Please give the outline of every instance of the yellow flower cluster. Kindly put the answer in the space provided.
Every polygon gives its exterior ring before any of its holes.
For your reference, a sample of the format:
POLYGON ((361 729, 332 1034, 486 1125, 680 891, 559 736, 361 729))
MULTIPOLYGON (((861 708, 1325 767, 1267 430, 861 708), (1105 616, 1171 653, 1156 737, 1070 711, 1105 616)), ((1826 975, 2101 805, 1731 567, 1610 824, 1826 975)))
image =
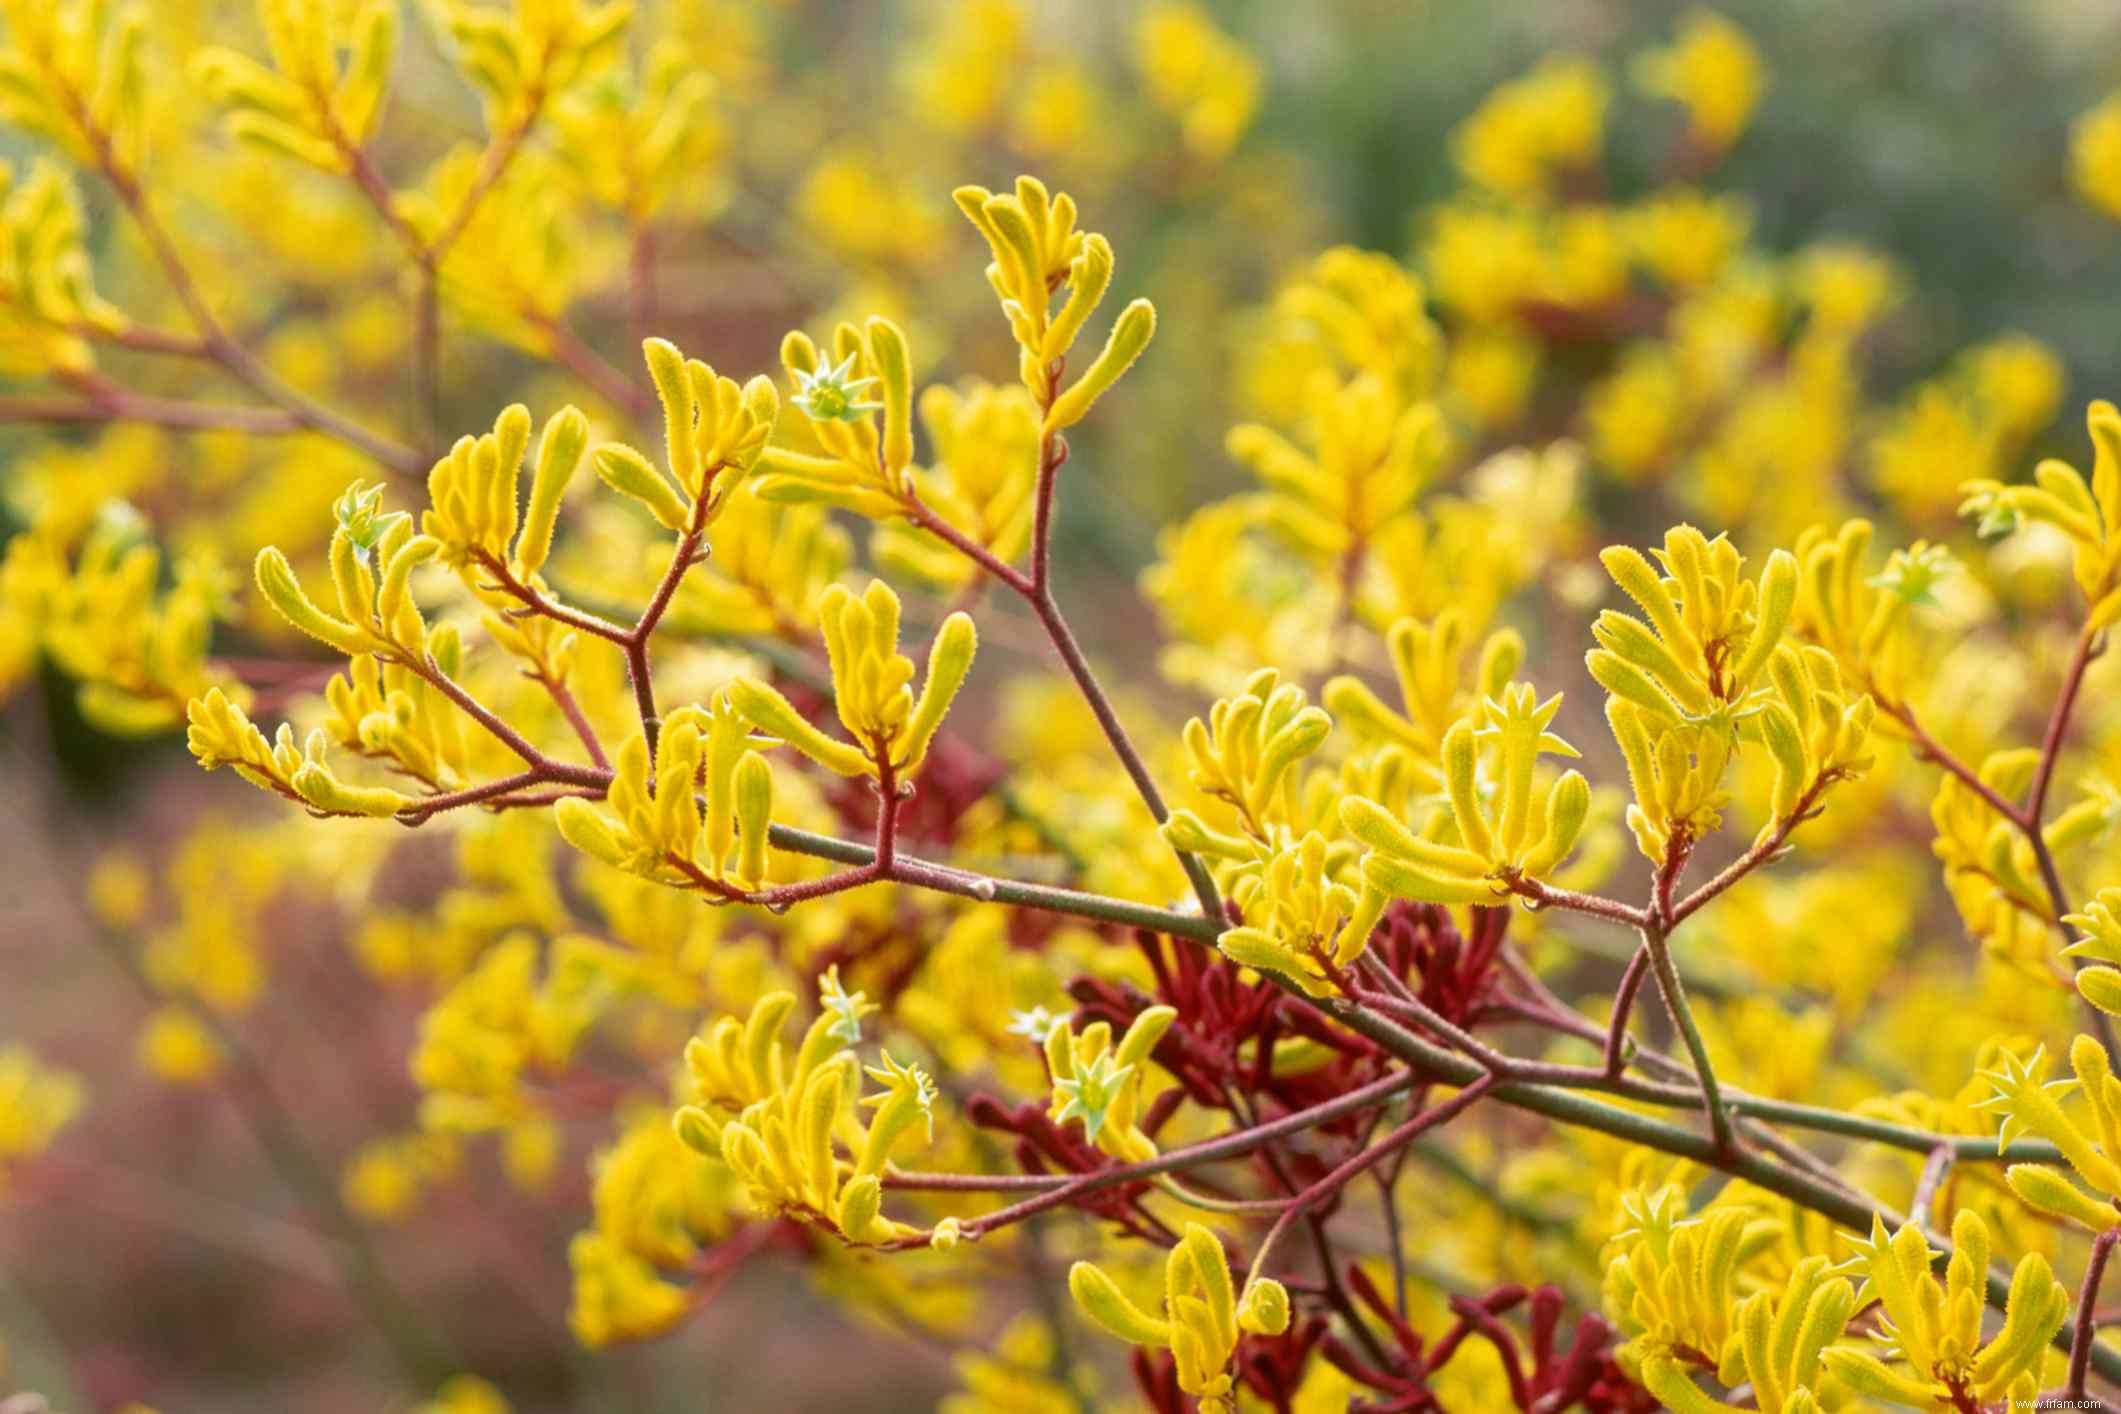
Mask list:
POLYGON ((183 719, 186 702, 212 688, 240 691, 207 661, 214 621, 223 614, 228 591, 224 577, 209 557, 185 557, 174 566, 165 585, 164 555, 148 537, 140 515, 122 502, 109 502, 76 547, 33 532, 12 539, 0 564, 0 601, 19 620, 22 645, 37 645, 79 684, 76 696, 81 712, 99 729, 123 737, 163 732, 183 719))
POLYGON ((1083 1313, 1111 1335, 1134 1345, 1169 1349, 1176 1358, 1179 1387, 1198 1401, 1203 1414, 1233 1414, 1235 1386, 1228 1367, 1241 1331, 1265 1335, 1279 1335, 1289 1323, 1289 1299, 1284 1286, 1270 1278, 1248 1279, 1241 1298, 1235 1292, 1225 1248, 1212 1231, 1190 1222, 1166 1261, 1165 1319, 1143 1312, 1098 1265, 1078 1261, 1069 1272, 1069 1287, 1083 1313))
POLYGON ((1093 1022, 1079 1035, 1065 1018, 1051 1026, 1042 1042, 1053 1089, 1051 1116, 1058 1125, 1080 1119, 1085 1138, 1125 1161, 1153 1158, 1158 1147, 1137 1125, 1151 1054, 1177 1016, 1173 1007, 1150 1007, 1139 1014, 1115 1044, 1109 1023, 1093 1022))
POLYGON ((675 1133, 689 1150, 732 1169, 760 1214, 804 1217, 856 1245, 872 1245, 912 1236, 916 1230, 881 1214, 881 1176, 896 1145, 918 1126, 932 1138, 935 1085, 926 1072, 883 1053, 878 1066, 862 1067, 856 1056, 867 997, 843 991, 831 971, 820 985, 820 1011, 791 1057, 781 1035, 797 1001, 791 993, 775 992, 761 999, 744 1023, 725 1016, 686 1046, 686 1061, 699 1098, 675 1114, 675 1133), (864 1073, 883 1088, 864 1097, 861 1078, 864 1073), (837 1152, 843 1143, 852 1160, 837 1152))
POLYGON ((1859 1349, 1836 1349, 1824 1357, 1827 1368, 1858 1394, 1921 1407, 1942 1408, 1966 1401, 2027 1403, 2043 1388, 2044 1347, 2068 1313, 2069 1297, 2041 1255, 2029 1252, 2015 1267, 2002 1328, 1984 1339, 1983 1308, 1990 1247, 1990 1234, 1978 1214, 1963 1212, 1953 1225, 1953 1251, 1941 1284, 1930 1270, 1934 1255, 1920 1228, 1911 1223, 1889 1237, 1876 1219, 1869 1242, 1860 1246, 1866 1282, 1861 1295, 1879 1303, 1887 1360, 1859 1349))

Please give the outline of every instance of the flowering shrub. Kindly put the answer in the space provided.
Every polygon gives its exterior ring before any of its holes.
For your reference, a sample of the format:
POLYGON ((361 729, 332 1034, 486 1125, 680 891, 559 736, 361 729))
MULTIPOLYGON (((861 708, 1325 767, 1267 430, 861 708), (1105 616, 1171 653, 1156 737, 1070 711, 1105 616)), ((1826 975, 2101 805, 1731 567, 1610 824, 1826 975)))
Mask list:
MULTIPOLYGON (((126 4, 6 5, 0 111, 41 153, 0 204, 0 324, 11 421, 93 425, 20 461, 0 582, 0 687, 61 682, 84 723, 115 738, 167 735, 272 799, 102 857, 83 889, 103 941, 147 999, 136 1050, 157 1083, 230 1093, 425 1410, 488 1414, 510 1406, 402 1289, 377 1241, 493 1177, 567 1223, 567 1331, 592 1349, 673 1336, 747 1266, 798 1265, 832 1301, 955 1351, 953 1410, 1653 1410, 2004 1409, 2121 1386, 2102 1281, 2121 1223, 2121 777, 2101 660, 2121 611, 2121 410, 2090 403, 2087 455, 2024 463, 2063 399, 2060 362, 2025 335, 1989 340, 1900 398, 1871 391, 1869 337, 1909 291, 1885 258, 1844 244, 1765 250, 1742 195, 1710 187, 1769 82, 1747 34, 1703 10, 1629 71, 1638 97, 1679 111, 1667 165, 1633 194, 1600 179, 1615 79, 1587 58, 1553 57, 1493 92, 1450 138, 1461 187, 1421 214, 1410 260, 1341 246, 1291 259, 1266 305, 1189 329, 1134 296, 1103 208, 1028 176, 939 198, 829 143, 789 191, 814 255, 856 279, 798 300, 774 362, 671 312, 667 261, 741 205, 735 137, 769 103, 743 6, 434 0, 420 18, 477 107, 476 135, 406 176, 386 138, 410 39, 395 4, 261 0, 241 43, 126 4), (1168 345, 1227 337, 1236 391, 1225 447, 1251 481, 1165 526, 1139 587, 1162 653, 1121 687, 1093 662, 1062 524, 1158 412, 1138 387, 1168 345), (359 969, 418 1013, 395 1054, 418 1096, 326 1167, 254 1021, 275 1004, 285 909, 339 913, 359 969), (255 233, 284 283, 208 268, 175 210, 261 214, 285 187, 310 198, 255 233), (638 357, 606 361, 580 320, 628 325, 638 357)), ((997 0, 938 10, 900 94, 953 160, 1061 159, 1117 84, 1037 45, 1029 8, 997 0)), ((1215 182, 1261 103, 1262 64, 1202 8, 1157 2, 1130 29, 1128 130, 1170 145, 1176 180, 1215 182)), ((0 1197, 64 1182, 81 1080, 12 1044, 0 1048, 0 1197)), ((2066 162, 2087 201, 2121 213, 2121 124, 2110 100, 2077 126, 2066 162)))

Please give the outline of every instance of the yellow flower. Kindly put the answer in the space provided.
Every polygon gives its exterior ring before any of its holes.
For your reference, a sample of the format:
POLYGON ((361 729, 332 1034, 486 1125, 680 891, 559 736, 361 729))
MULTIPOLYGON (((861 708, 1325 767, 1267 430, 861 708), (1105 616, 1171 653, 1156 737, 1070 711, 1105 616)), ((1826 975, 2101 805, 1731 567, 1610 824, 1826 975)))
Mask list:
POLYGON ((73 1073, 44 1065, 22 1045, 0 1046, 0 1181, 4 1181, 8 1167, 42 1153, 79 1112, 86 1098, 82 1080, 73 1073))
POLYGON ((272 60, 269 66, 231 49, 213 47, 197 52, 191 73, 228 112, 226 126, 231 137, 333 172, 348 171, 376 123, 395 57, 398 11, 385 0, 366 0, 355 6, 324 7, 293 0, 259 0, 257 8, 272 60))
POLYGON ((85 241, 85 224, 76 187, 56 164, 41 159, 34 163, 27 179, 17 184, 14 166, 0 162, 0 252, 0 353, 0 370, 16 377, 31 378, 58 371, 82 372, 95 366, 87 333, 121 331, 129 324, 124 314, 97 294, 85 241))
POLYGON ((1454 723, 1441 743, 1441 773, 1448 810, 1441 814, 1456 842, 1448 843, 1411 831, 1389 811, 1360 796, 1349 796, 1339 807, 1340 822, 1371 851, 1362 859, 1363 902, 1341 947, 1343 962, 1360 948, 1388 896, 1434 903, 1496 903, 1516 881, 1548 875, 1573 849, 1589 811, 1590 793, 1586 779, 1572 770, 1543 785, 1534 779, 1540 754, 1579 755, 1573 747, 1547 730, 1560 708, 1560 693, 1541 703, 1529 684, 1512 683, 1497 696, 1482 700, 1477 714, 1454 723), (1483 746, 1493 754, 1484 771, 1483 746))
POLYGON ((1722 15, 1697 7, 1682 17, 1679 33, 1671 47, 1644 53, 1637 62, 1638 80, 1647 91, 1676 100, 1687 109, 1690 133, 1711 152, 1720 152, 1732 145, 1748 125, 1765 84, 1760 56, 1743 30, 1722 15))
POLYGON ((1979 1073, 1995 1092, 1976 1107, 1999 1113, 1998 1151, 2022 1134, 2030 1134, 2054 1144, 2080 1181, 2105 1201, 2087 1195, 2054 1168, 2033 1164, 2015 1164, 2006 1169, 2006 1181, 2030 1206, 2101 1232, 2121 1225, 2121 1087, 2097 1039, 2080 1034, 2069 1048, 2074 1080, 2045 1081, 2046 1059, 2039 1051, 2025 1061, 2005 1053, 1996 1069, 1979 1073), (2060 1101, 2073 1090, 2081 1092, 2095 1124, 2089 1134, 2066 1113, 2060 1101))
POLYGON ((1229 1368, 1241 1330, 1276 1333, 1286 1325, 1287 1295, 1270 1277, 1248 1279, 1242 1303, 1237 1299, 1223 1245, 1208 1229, 1190 1222, 1166 1261, 1165 1318, 1159 1319, 1141 1311, 1100 1267, 1086 1261, 1073 1264, 1068 1281, 1077 1305, 1094 1323, 1118 1339, 1141 1347, 1168 1348, 1176 1359, 1179 1388, 1199 1401, 1202 1414, 1235 1414, 1235 1388, 1229 1368))
POLYGON ((222 1052, 217 1038, 189 1008, 181 1005, 159 1007, 150 1017, 140 1033, 138 1048, 141 1064, 156 1077, 177 1084, 201 1084, 214 1079, 222 1065, 222 1052))
POLYGON ((569 843, 605 863, 649 879, 705 891, 710 899, 760 887, 767 872, 767 834, 773 802, 773 776, 736 705, 734 689, 719 693, 705 706, 686 705, 666 715, 653 756, 644 733, 632 732, 614 755, 615 776, 607 797, 609 813, 580 798, 557 803, 554 822, 569 843))
POLYGON ((835 773, 907 780, 917 773, 940 725, 968 675, 977 649, 977 635, 969 615, 954 612, 940 626, 930 647, 927 672, 917 699, 910 687, 915 665, 898 651, 901 606, 897 595, 878 579, 859 597, 837 585, 825 591, 818 608, 831 667, 838 717, 855 745, 832 738, 810 723, 771 685, 744 677, 728 689, 733 708, 753 724, 835 773))
POLYGON ((1234 147, 1251 123, 1263 84, 1262 66, 1242 45, 1216 28, 1206 11, 1184 0, 1157 0, 1147 8, 1135 29, 1136 60, 1155 104, 1180 122, 1186 146, 1205 160, 1218 160, 1234 147))
POLYGON ((1661 281, 1679 291, 1697 289, 1720 277, 1743 246, 1751 228, 1751 211, 1744 199, 1728 195, 1713 195, 1690 188, 1674 187, 1659 193, 1638 207, 1631 216, 1632 243, 1638 259, 1661 281))
POLYGON ((2051 524, 2073 543, 2075 581, 2091 607, 2087 629, 2095 632, 2121 619, 2121 412, 2104 400, 2090 404, 2086 419, 2095 448, 2094 471, 2089 479, 2059 460, 2045 460, 2036 468, 2034 485, 2004 485, 1992 480, 1974 480, 1961 488, 1966 498, 1960 513, 1976 517, 1983 535, 2006 533, 2025 520, 2051 524))
POLYGON ((1947 1409, 1970 1402, 2030 1402, 2039 1389, 2046 1344, 2068 1314, 2070 1299, 2042 1256, 2027 1253, 2014 1272, 2004 1324, 1994 1336, 1983 1341, 1983 1314, 1990 1242, 1987 1225, 1970 1210, 1961 1212, 1953 1227, 1953 1253, 1943 1284, 1930 1271, 1933 1254, 1919 1226, 1910 1222, 1889 1238, 1881 1221, 1875 1218, 1869 1242, 1857 1244, 1868 1276, 1858 1301, 1876 1300, 1883 1310, 1883 1333, 1893 1364, 1856 1349, 1835 1349, 1823 1356, 1827 1367, 1859 1395, 1928 1408, 1947 1409))
POLYGON ((2071 176, 2078 192, 2089 202, 2117 219, 2121 219, 2121 94, 2115 94, 2080 116, 2072 126, 2070 141, 2071 176))
POLYGON ((1548 197, 1558 177, 1588 165, 1600 150, 1609 91, 1603 76, 1586 60, 1558 57, 1546 60, 1530 74, 1495 88, 1452 135, 1453 157, 1468 177, 1497 194, 1522 200, 1548 197))
POLYGON ((1093 1022, 1079 1035, 1065 1018, 1049 1027, 1042 1039, 1052 1086, 1051 1117, 1059 1125, 1080 1120, 1086 1140, 1128 1162, 1155 1157, 1158 1146, 1136 1126, 1151 1054, 1178 1015, 1168 1005, 1143 1009, 1115 1044, 1108 1022, 1093 1022))
POLYGON ((473 1375, 456 1375, 445 1381, 437 1391, 434 1399, 419 1406, 413 1414, 511 1414, 511 1406, 499 1390, 485 1380, 473 1375))
POLYGON ((1757 583, 1742 578, 1743 559, 1725 536, 1711 541, 1689 525, 1670 530, 1656 555, 1663 574, 1638 552, 1626 546, 1608 547, 1599 557, 1616 584, 1639 606, 1649 623, 1610 609, 1601 613, 1592 630, 1600 646, 1586 660, 1592 674, 1615 697, 1660 723, 1705 722, 1726 730, 1747 711, 1789 622, 1797 594, 1798 565, 1788 551, 1774 550, 1757 583))
POLYGON ((760 999, 745 1023, 725 1016, 687 1045, 685 1056, 700 1102, 680 1108, 673 1117, 674 1133, 694 1153, 724 1165, 741 1180, 754 1208, 763 1215, 796 1217, 816 1224, 857 1245, 877 1244, 913 1235, 916 1229, 881 1215, 881 1175, 894 1147, 918 1125, 932 1136, 935 1083, 924 1071, 884 1055, 880 1067, 862 1067, 845 1040, 840 1014, 828 1006, 812 1023, 791 1058, 780 1035, 796 1001, 791 993, 774 992, 760 999), (863 1097, 863 1073, 884 1088, 863 1097), (838 1154, 838 1142, 845 1142, 852 1160, 838 1154), (857 1117, 862 1108, 876 1111, 864 1122, 857 1117))

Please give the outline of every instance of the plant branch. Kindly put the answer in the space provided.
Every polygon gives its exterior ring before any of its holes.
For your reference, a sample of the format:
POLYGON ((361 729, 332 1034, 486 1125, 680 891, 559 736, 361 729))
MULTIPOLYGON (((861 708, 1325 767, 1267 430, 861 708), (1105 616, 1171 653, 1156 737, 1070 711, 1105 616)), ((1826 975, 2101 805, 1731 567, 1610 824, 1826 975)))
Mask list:
POLYGON ((609 404, 630 417, 639 418, 655 410, 654 396, 636 385, 559 319, 539 317, 532 321, 545 336, 554 359, 609 404))
POLYGON ((2110 1227, 2095 1236, 2078 1300, 2065 1398, 2080 1401, 2085 1397, 2088 1370, 2096 1345, 2094 1325, 2097 1297, 2107 1263, 2117 1238, 2121 1238, 2121 1230, 2110 1227))
POLYGON ((90 129, 101 170, 140 230, 168 282, 199 333, 207 353, 237 379, 305 426, 343 442, 399 475, 412 475, 418 472, 418 457, 411 449, 374 434, 284 383, 230 334, 213 313, 135 174, 118 162, 105 135, 90 129))
POLYGON ((28 396, 0 398, 0 423, 84 423, 126 421, 183 430, 228 430, 263 436, 289 435, 308 430, 306 424, 284 409, 205 403, 150 397, 105 382, 96 394, 82 398, 28 396))
POLYGON ((1484 1077, 1467 1086, 1446 1101, 1409 1117, 1378 1141, 1341 1163, 1292 1199, 1255 1250, 1252 1278, 1265 1274, 1268 1256, 1289 1225, 1371 1166, 1428 1131, 1441 1126, 1482 1098, 1494 1083, 1491 1077, 1484 1077))
POLYGON ((567 721, 588 754, 594 767, 608 769, 610 763, 602 743, 564 679, 541 673, 532 674, 544 687, 556 707, 567 721))
POLYGON ((1713 1139, 1719 1153, 1734 1145, 1730 1118, 1703 1039, 1685 996, 1683 984, 1671 957, 1666 930, 1652 923, 1642 929, 1644 949, 1668 1010, 1688 1049, 1705 1102, 1713 1139))
POLYGON ((654 695, 649 645, 651 637, 668 608, 685 573, 705 557, 702 547, 706 504, 714 473, 709 472, 702 480, 700 493, 694 505, 692 524, 678 542, 669 565, 638 620, 622 639, 637 709, 647 746, 650 762, 654 762, 661 723, 654 695))
POLYGON ((440 668, 431 657, 423 661, 403 660, 417 675, 441 692, 524 761, 539 780, 607 789, 613 777, 609 769, 576 765, 553 758, 539 749, 513 727, 501 719, 440 668))
POLYGON ((1783 849, 1796 828, 1818 814, 1820 799, 1828 788, 1842 778, 1841 773, 1831 770, 1823 772, 1809 785, 1788 814, 1738 858, 1669 909, 1667 927, 1672 929, 1758 868, 1774 860, 1783 849))
MULTIPOLYGON (((938 536, 1022 597, 1036 615, 1158 827, 1170 817, 1167 804, 1082 651, 1052 592, 1050 551, 1057 473, 1069 456, 1066 440, 1049 430, 1041 434, 1032 541, 1032 572, 1029 576, 1003 562, 947 522, 915 494, 908 498, 908 514, 913 523, 938 536)), ((1205 863, 1191 852, 1173 848, 1206 917, 1220 925, 1224 914, 1219 892, 1205 863)), ((1059 387, 1059 363, 1049 368, 1048 387, 1059 387)))
POLYGON ((473 550, 474 561, 492 578, 494 586, 520 601, 527 610, 607 641, 624 646, 632 633, 631 629, 598 615, 559 602, 519 579, 507 565, 496 556, 484 550, 473 550))
POLYGON ((1956 778, 2006 820, 2023 827, 2023 818, 2017 808, 1981 779, 1980 775, 1962 759, 1938 742, 1922 727, 1911 709, 1904 704, 1880 701, 1880 709, 1906 731, 1917 754, 1935 764, 1956 778))
POLYGON ((2022 825, 2036 834, 2044 815, 2047 799, 2074 706, 2080 694, 2089 666, 2101 651, 2103 635, 2087 626, 2079 635, 2044 733, 2037 767, 2022 814, 2022 825))
POLYGON ((1534 909, 1558 908, 1598 918, 1639 931, 1648 921, 1648 911, 1604 896, 1567 890, 1519 876, 1504 881, 1508 892, 1526 899, 1534 909))
MULTIPOLYGON (((1030 597, 1030 603, 1095 716, 1109 743, 1159 827, 1169 818, 1170 811, 1144 761, 1120 721, 1049 590, 1030 597)), ((1224 915, 1218 890, 1204 862, 1192 852, 1175 849, 1205 915, 1220 930, 1224 915)))
POLYGON ((1033 593, 1032 581, 1021 571, 1001 560, 985 546, 954 526, 915 492, 905 499, 906 512, 909 523, 935 536, 963 555, 986 573, 1026 599, 1033 593))
MULTIPOLYGON (((1421 1082, 1412 1072, 1397 1072, 1311 1107, 1274 1120, 1167 1152, 1150 1159, 1070 1176, 1017 1176, 1037 1178, 1044 1190, 1035 1196, 963 1223, 962 1236, 973 1238, 1108 1188, 1210 1163, 1243 1156, 1280 1139, 1383 1103, 1421 1082)), ((958 1187, 954 1184, 937 1182, 957 1176, 886 1173, 884 1186, 939 1190, 958 1187)), ((928 1246, 926 1234, 893 1245, 899 1247, 928 1246)))

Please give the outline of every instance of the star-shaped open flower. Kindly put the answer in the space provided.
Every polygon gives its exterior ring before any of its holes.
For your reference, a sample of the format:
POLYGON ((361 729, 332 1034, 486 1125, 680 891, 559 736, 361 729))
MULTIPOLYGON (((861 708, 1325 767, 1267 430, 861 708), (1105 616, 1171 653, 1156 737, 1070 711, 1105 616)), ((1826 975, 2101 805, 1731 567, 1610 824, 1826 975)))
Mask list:
POLYGON ((1026 1010, 1013 1010, 1006 1029, 1007 1033, 1027 1039, 1042 1047, 1059 1020, 1041 1004, 1026 1010))
MULTIPOLYGON (((862 1098, 861 1105, 882 1110, 910 1099, 925 1124, 927 1141, 933 1143, 933 1104, 938 1092, 933 1079, 917 1065, 902 1065, 886 1051, 881 1056, 881 1066, 863 1067, 868 1076, 885 1087, 885 1091, 862 1098)), ((883 1125, 884 1116, 880 1115, 877 1128, 883 1125)))
POLYGON ((1936 605, 1934 586, 1955 568, 1955 561, 1946 546, 1918 542, 1906 549, 1893 551, 1882 570, 1865 581, 1871 586, 1887 591, 1907 605, 1936 605))
POLYGON ((851 352, 837 367, 822 363, 810 372, 797 371, 798 391, 790 400, 808 416, 817 421, 859 422, 872 412, 883 410, 881 403, 863 400, 862 393, 878 381, 875 377, 852 378, 857 355, 851 352))
POLYGON ((2074 1129, 2062 1113, 2057 1102, 2079 1086, 2075 1078, 2044 1080, 2048 1066, 2043 1046, 2023 1060, 2006 1052, 1999 1069, 1979 1071, 1979 1076, 1994 1085, 1997 1093, 1975 1104, 1975 1108, 1999 1111, 2003 1119, 1998 1134, 1999 1152, 2018 1137, 2028 1134, 2050 1137, 2056 1132, 2074 1129))
POLYGON ((819 1003, 824 1010, 833 1014, 836 1019, 827 1031, 829 1035, 851 1046, 861 1042, 861 1018, 878 1010, 860 990, 850 994, 843 989, 836 964, 827 969, 819 981, 819 1003))
POLYGON ((382 513, 381 508, 385 487, 381 482, 371 485, 357 480, 351 484, 332 507, 335 518, 364 559, 394 525, 410 518, 407 512, 382 513))
POLYGON ((1094 1144, 1106 1121, 1108 1111, 1121 1094, 1125 1083, 1135 1070, 1132 1065, 1116 1065, 1112 1052, 1105 1052, 1086 1065, 1080 1066, 1074 1076, 1057 1079, 1055 1088, 1068 1099, 1056 1118, 1061 1125, 1077 1117, 1083 1121, 1086 1137, 1094 1144))

